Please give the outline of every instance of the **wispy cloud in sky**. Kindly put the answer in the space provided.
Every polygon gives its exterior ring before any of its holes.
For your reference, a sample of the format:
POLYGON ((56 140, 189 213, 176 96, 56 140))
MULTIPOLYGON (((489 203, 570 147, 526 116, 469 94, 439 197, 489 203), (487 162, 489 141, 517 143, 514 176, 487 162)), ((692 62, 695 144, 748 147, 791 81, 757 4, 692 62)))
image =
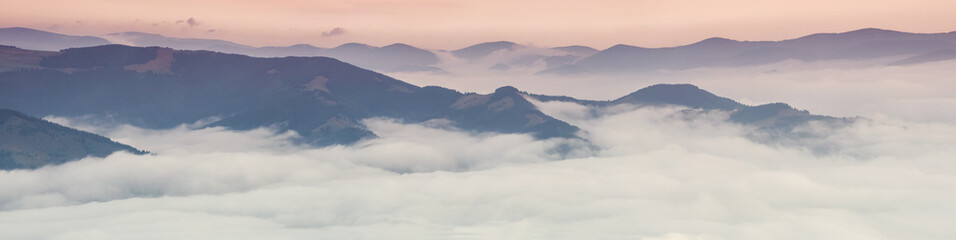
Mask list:
POLYGON ((336 27, 326 32, 322 32, 321 35, 324 37, 331 37, 341 35, 348 33, 348 31, 343 28, 339 27, 336 27))
POLYGON ((185 24, 190 27, 194 27, 200 24, 199 21, 192 17, 190 17, 190 18, 182 20, 178 20, 177 19, 176 24, 185 24))

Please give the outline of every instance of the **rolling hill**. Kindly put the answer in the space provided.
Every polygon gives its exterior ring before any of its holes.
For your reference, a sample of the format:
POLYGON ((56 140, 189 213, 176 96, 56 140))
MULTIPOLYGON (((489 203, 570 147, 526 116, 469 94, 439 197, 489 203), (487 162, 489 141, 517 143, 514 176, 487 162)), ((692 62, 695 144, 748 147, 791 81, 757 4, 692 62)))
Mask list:
POLYGON ((118 143, 101 136, 66 127, 8 109, 0 109, 0 170, 23 169, 31 169, 53 164, 59 164, 83 158, 88 156, 103 157, 118 151, 125 151, 136 154, 145 154, 145 152, 124 144, 118 143))

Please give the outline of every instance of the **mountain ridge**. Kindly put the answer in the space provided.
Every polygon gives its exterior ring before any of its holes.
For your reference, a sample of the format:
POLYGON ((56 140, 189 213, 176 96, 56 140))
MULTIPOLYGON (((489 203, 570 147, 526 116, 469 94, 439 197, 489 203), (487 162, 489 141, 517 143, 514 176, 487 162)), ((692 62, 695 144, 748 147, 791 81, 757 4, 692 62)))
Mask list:
POLYGON ((281 130, 294 130, 304 137, 305 143, 321 146, 354 142, 374 135, 362 126, 361 119, 372 117, 387 117, 412 122, 419 122, 441 118, 460 119, 462 130, 534 133, 542 135, 572 137, 576 128, 564 125, 517 99, 510 99, 514 104, 489 106, 497 102, 474 102, 471 108, 456 109, 451 107, 458 100, 485 97, 437 87, 423 88, 331 58, 315 57, 260 58, 204 51, 177 51, 159 47, 142 48, 119 45, 107 45, 96 47, 67 49, 42 59, 38 65, 30 69, 0 73, 0 106, 20 108, 37 115, 78 116, 90 114, 109 114, 121 121, 148 128, 167 128, 216 116, 223 118, 211 124, 240 130, 281 124, 281 130), (479 121, 470 116, 494 116, 510 112, 540 116, 545 125, 533 124, 519 118, 489 118, 479 121), (142 71, 132 67, 157 61, 164 56, 169 65, 158 71, 142 71), (543 130, 539 126, 553 126, 543 130))
MULTIPOLYGON (((660 48, 645 48, 623 44, 619 44, 577 61, 572 65, 584 71, 605 74, 625 74, 661 70, 681 70, 702 67, 737 67, 772 63, 791 59, 803 61, 835 60, 842 59, 867 59, 896 56, 908 57, 948 49, 956 48, 956 34, 946 33, 910 33, 872 28, 867 28, 840 33, 818 33, 797 38, 778 41, 741 41, 723 38, 710 38, 688 45, 660 48)), ((546 69, 543 73, 562 73, 554 69, 546 69)))
POLYGON ((70 128, 41 119, 29 116, 17 111, 0 108, 0 170, 25 169, 32 169, 51 164, 60 164, 90 156, 103 157, 118 151, 124 151, 134 154, 146 154, 147 152, 111 140, 99 135, 70 128))
MULTIPOLYGON (((320 146, 352 143, 375 135, 362 125, 361 118, 386 117, 414 123, 438 119, 452 120, 462 130, 510 133, 526 133, 543 138, 559 137, 575 138, 578 128, 540 112, 525 96, 533 96, 506 85, 489 94, 464 93, 440 87, 420 87, 331 58, 314 57, 259 58, 206 51, 185 51, 156 47, 141 48, 118 45, 106 45, 96 47, 67 49, 42 58, 36 65, 18 71, 0 72, 0 107, 26 109, 30 114, 63 116, 110 115, 120 121, 147 128, 167 128, 215 117, 220 119, 209 124, 242 130, 266 126, 281 126, 278 130, 293 130, 302 135, 305 143, 320 146)), ((657 85, 642 89, 613 101, 604 102, 567 99, 590 104, 637 104, 642 105, 673 104, 708 110, 738 110, 746 107, 734 101, 717 96, 690 84, 678 85, 657 85)))
MULTIPOLYGON (((772 63, 790 59, 804 61, 851 59, 873 59, 885 57, 896 57, 895 61, 888 61, 886 65, 905 65, 926 62, 918 59, 904 61, 904 58, 927 54, 934 51, 956 48, 956 31, 947 33, 911 33, 873 28, 865 28, 839 33, 818 33, 777 41, 747 41, 718 37, 712 37, 686 45, 655 48, 648 48, 624 44, 618 44, 602 50, 576 45, 546 48, 527 46, 508 41, 499 41, 479 43, 455 50, 428 50, 401 43, 395 43, 380 47, 359 43, 347 43, 331 48, 325 48, 304 44, 256 47, 217 39, 167 37, 159 34, 136 32, 120 32, 106 35, 118 43, 144 47, 151 46, 168 47, 181 50, 206 50, 260 57, 315 56, 333 57, 363 67, 382 72, 418 72, 447 73, 440 68, 443 61, 436 53, 449 52, 455 57, 493 71, 507 70, 516 67, 532 67, 544 63, 545 69, 537 71, 537 75, 606 74, 626 74, 665 70, 681 70, 702 67, 740 67, 772 63), (494 52, 503 52, 494 59, 485 59, 494 52)), ((4 29, 0 29, 0 43, 30 49, 30 43, 3 41, 4 29)), ((41 32, 48 36, 71 36, 18 27, 22 31, 41 32)), ((74 47, 89 47, 89 44, 74 44, 74 47)), ((932 56, 926 58, 934 61, 942 56, 932 56)), ((65 47, 51 48, 46 50, 59 50, 65 47)), ((109 44, 108 40, 97 45, 109 44)))
POLYGON ((74 47, 86 47, 110 44, 108 40, 102 38, 90 36, 74 36, 20 27, 13 27, 9 28, 0 28, 0 45, 9 45, 27 49, 46 51, 57 51, 63 49, 74 47))

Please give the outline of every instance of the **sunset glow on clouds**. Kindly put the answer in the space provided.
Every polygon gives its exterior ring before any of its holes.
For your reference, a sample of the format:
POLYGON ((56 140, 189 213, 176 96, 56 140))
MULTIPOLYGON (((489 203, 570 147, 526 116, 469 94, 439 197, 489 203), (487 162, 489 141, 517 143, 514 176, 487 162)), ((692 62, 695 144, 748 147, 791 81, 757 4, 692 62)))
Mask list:
POLYGON ((487 1, 423 0, 400 1, 390 0, 316 1, 285 0, 281 1, 125 1, 103 0, 79 1, 4 1, 0 14, 0 27, 27 27, 69 34, 98 35, 115 32, 140 31, 179 37, 217 38, 253 45, 287 45, 303 43, 329 47, 349 42, 360 42, 379 45, 401 42, 432 49, 454 49, 485 41, 505 40, 542 46, 585 45, 601 49, 620 43, 649 47, 684 45, 714 36, 745 40, 779 40, 821 32, 839 32, 871 27, 913 32, 947 32, 956 30, 956 18, 952 15, 956 2, 943 0, 887 1, 709 1, 633 1, 611 0, 589 1, 487 1), (348 34, 322 35, 334 31, 348 34))

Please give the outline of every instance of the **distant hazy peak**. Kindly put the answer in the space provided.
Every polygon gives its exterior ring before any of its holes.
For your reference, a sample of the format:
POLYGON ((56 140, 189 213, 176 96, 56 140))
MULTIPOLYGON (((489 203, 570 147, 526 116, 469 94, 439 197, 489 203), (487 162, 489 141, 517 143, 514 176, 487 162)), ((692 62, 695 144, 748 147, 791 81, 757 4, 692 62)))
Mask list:
POLYGON ((551 49, 562 50, 574 50, 593 51, 598 51, 598 50, 587 46, 577 45, 570 45, 568 46, 554 47, 551 49))
MULTIPOLYGON (((284 46, 267 46, 258 48, 258 50, 265 51, 270 50, 274 50, 278 49, 287 50, 299 51, 298 54, 302 54, 301 50, 302 51, 306 51, 306 53, 311 52, 320 52, 329 49, 314 46, 309 44, 294 44, 296 45, 284 46)), ((283 57, 283 55, 271 54, 264 54, 264 55, 276 57, 283 57)), ((251 55, 258 55, 256 54, 248 54, 251 55)))
POLYGON ((0 28, 0 31, 14 33, 42 33, 47 34, 64 35, 62 34, 61 34, 37 30, 29 28, 19 27, 12 27, 8 28, 0 28))
POLYGON ((649 49, 647 48, 630 45, 624 44, 617 44, 613 46, 602 51, 603 52, 610 52, 624 50, 640 50, 649 49))
POLYGON ((496 41, 492 42, 486 42, 477 44, 461 49, 460 50, 472 48, 512 48, 518 46, 516 43, 508 41, 496 41))
POLYGON ((883 36, 906 35, 912 35, 915 33, 908 33, 899 31, 874 28, 866 28, 845 32, 840 34, 846 35, 857 36, 883 36))
POLYGON ((76 36, 68 35, 57 33, 34 29, 21 27, 11 27, 9 28, 0 28, 0 33, 5 34, 23 34, 35 36, 39 35, 52 36, 66 37, 87 38, 97 38, 90 36, 76 36))
POLYGON ((127 32, 120 32, 105 34, 108 36, 118 36, 137 37, 165 37, 165 36, 158 34, 141 32, 129 31, 127 32))
POLYGON ((477 44, 457 50, 452 51, 452 54, 456 57, 464 59, 473 60, 485 57, 493 52, 501 50, 513 50, 521 46, 513 42, 505 41, 497 41, 495 42, 488 42, 477 44))
POLYGON ((928 34, 920 34, 903 32, 891 30, 887 30, 875 28, 865 28, 846 32, 836 33, 818 33, 809 35, 794 39, 784 40, 781 42, 788 42, 806 40, 839 39, 858 40, 870 40, 891 39, 909 37, 924 35, 930 35, 928 34))
POLYGON ((718 37, 711 37, 695 43, 688 45, 689 46, 708 46, 708 47, 712 46, 719 47, 737 44, 742 42, 739 41, 726 38, 718 37))
POLYGON ((555 47, 550 49, 566 52, 574 55, 583 56, 589 56, 594 54, 595 53, 599 52, 599 50, 587 46, 575 45, 570 46, 555 47))
POLYGON ((369 45, 361 43, 357 43, 351 42, 353 43, 346 43, 338 46, 332 49, 363 49, 376 48, 369 45))
POLYGON ((418 49, 418 48, 407 44, 401 43, 395 43, 388 45, 381 48, 405 48, 418 49))
POLYGON ((0 28, 0 44, 14 46, 25 49, 37 50, 54 51, 74 47, 85 47, 109 44, 111 43, 105 39, 91 36, 73 36, 50 32, 20 27, 14 27, 10 28, 0 28))

